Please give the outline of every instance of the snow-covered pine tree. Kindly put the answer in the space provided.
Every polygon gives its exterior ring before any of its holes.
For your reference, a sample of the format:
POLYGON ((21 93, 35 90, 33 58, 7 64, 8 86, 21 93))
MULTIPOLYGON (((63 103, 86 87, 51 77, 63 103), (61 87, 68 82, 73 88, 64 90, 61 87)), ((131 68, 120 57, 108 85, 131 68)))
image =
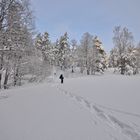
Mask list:
POLYGON ((55 67, 59 66, 59 41, 57 38, 56 42, 52 43, 51 54, 52 65, 55 67))
POLYGON ((42 34, 38 34, 36 38, 35 44, 36 48, 40 51, 41 55, 40 58, 42 62, 41 70, 40 73, 41 71, 40 75, 44 78, 43 79, 51 73, 51 65, 53 60, 52 55, 52 47, 51 42, 49 38, 49 35, 46 31, 45 33, 41 35, 42 34))
POLYGON ((92 74, 96 74, 94 73, 97 72, 103 73, 105 68, 107 68, 106 55, 105 51, 104 51, 102 43, 98 37, 96 35, 93 39, 93 46, 91 52, 91 70, 92 74))
POLYGON ((140 44, 139 42, 136 48, 136 59, 137 71, 136 71, 138 74, 140 67, 140 44))
POLYGON ((59 44, 59 49, 58 47, 59 51, 59 59, 58 57, 59 61, 59 66, 61 67, 61 71, 63 69, 64 71, 67 67, 68 69, 69 63, 69 56, 70 52, 69 54, 70 50, 70 47, 68 39, 69 39, 68 36, 67 32, 62 36, 60 37, 59 44))

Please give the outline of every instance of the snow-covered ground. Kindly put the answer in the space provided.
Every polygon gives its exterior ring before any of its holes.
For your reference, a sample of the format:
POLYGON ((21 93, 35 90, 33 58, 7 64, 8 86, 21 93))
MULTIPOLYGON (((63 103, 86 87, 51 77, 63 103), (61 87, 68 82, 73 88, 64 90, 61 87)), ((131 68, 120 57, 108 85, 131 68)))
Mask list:
POLYGON ((140 76, 127 76, 115 75, 108 73, 104 75, 88 76, 76 78, 64 78, 64 84, 62 85, 58 79, 54 77, 54 81, 50 83, 45 83, 34 86, 8 90, 0 92, 0 140, 140 140, 140 108, 139 110, 140 102, 140 76))

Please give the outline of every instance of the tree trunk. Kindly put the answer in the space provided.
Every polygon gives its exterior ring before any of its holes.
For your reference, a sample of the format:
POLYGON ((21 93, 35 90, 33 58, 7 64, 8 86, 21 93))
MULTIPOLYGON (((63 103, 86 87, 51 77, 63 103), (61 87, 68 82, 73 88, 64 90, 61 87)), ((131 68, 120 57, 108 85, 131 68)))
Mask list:
POLYGON ((0 71, 1 69, 0 76, 0 90, 2 87, 2 82, 1 84, 2 80, 2 75, 3 63, 3 52, 1 55, 0 64, 1 62, 0 67, 0 71))
POLYGON ((125 73, 125 59, 123 58, 121 58, 121 74, 124 75, 125 73))
POLYGON ((0 72, 0 90, 2 88, 1 83, 2 78, 2 74, 0 72))
POLYGON ((89 69, 87 69, 87 75, 91 74, 90 73, 89 69))
POLYGON ((18 69, 17 67, 14 77, 14 85, 15 87, 17 85, 18 77, 19 79, 18 74, 19 76, 18 72, 18 69))
POLYGON ((8 71, 8 69, 6 69, 5 77, 4 82, 4 89, 7 89, 9 87, 7 85, 9 76, 8 71))
POLYGON ((70 72, 74 73, 73 66, 72 67, 72 71, 70 72))

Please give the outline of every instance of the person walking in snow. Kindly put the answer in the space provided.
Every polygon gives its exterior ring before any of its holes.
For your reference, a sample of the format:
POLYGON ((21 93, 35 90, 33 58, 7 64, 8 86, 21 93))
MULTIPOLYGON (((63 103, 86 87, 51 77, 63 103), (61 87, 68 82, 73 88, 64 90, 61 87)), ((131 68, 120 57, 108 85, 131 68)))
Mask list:
POLYGON ((64 77, 62 73, 59 78, 60 80, 61 78, 61 84, 63 84, 64 77))

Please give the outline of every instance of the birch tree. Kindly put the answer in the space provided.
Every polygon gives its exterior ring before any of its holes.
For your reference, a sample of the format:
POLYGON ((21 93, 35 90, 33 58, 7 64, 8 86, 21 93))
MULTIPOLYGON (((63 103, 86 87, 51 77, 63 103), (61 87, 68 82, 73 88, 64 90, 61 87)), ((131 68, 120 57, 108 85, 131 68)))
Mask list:
POLYGON ((9 78, 13 78, 13 85, 17 85, 17 81, 21 81, 21 76, 24 71, 21 71, 21 63, 24 62, 25 59, 24 54, 29 55, 29 51, 32 49, 28 49, 32 46, 32 33, 31 29, 32 25, 32 18, 31 13, 29 6, 29 1, 27 0, 21 0, 23 1, 17 0, 2 0, 0 3, 0 9, 1 13, 0 18, 0 30, 2 37, 1 53, 3 53, 1 58, 1 69, 5 69, 4 88, 7 88, 8 80, 9 78), (2 64, 2 62, 6 63, 7 64, 6 67, 2 67, 4 66, 6 66, 2 64), (3 57, 5 59, 3 62, 3 57))
MULTIPOLYGON (((89 68, 90 63, 89 54, 89 48, 92 47, 92 38, 93 36, 87 32, 88 33, 84 33, 82 37, 80 47, 81 45, 81 60, 82 58, 81 63, 81 69, 85 68, 88 76, 90 73, 90 66, 89 68)), ((80 71, 83 72, 83 70, 80 71)))
MULTIPOLYGON (((132 46, 134 46, 133 43, 133 36, 131 32, 129 32, 129 31, 126 27, 122 28, 119 26, 115 27, 115 28, 113 32, 114 34, 113 41, 114 45, 117 50, 118 57, 117 58, 117 65, 120 69, 120 73, 124 75, 127 70, 127 67, 125 66, 129 66, 128 65, 132 67, 135 67, 133 66, 132 65, 132 59, 130 59, 131 55, 132 53, 133 55, 133 51, 132 51, 134 47, 132 46)), ((134 58, 133 60, 135 61, 134 58)))

